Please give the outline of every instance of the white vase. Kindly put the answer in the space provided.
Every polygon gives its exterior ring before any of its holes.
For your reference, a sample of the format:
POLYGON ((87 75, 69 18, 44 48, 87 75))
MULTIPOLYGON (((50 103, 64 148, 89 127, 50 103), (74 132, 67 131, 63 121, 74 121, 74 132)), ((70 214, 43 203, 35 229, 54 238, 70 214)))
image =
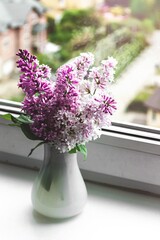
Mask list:
POLYGON ((77 161, 77 154, 61 153, 55 149, 53 145, 49 144, 44 144, 44 160, 42 166, 38 175, 33 185, 32 192, 32 200, 33 208, 38 212, 48 217, 55 218, 66 218, 71 217, 80 213, 83 209, 85 205, 87 198, 87 192, 86 187, 80 172, 77 161))

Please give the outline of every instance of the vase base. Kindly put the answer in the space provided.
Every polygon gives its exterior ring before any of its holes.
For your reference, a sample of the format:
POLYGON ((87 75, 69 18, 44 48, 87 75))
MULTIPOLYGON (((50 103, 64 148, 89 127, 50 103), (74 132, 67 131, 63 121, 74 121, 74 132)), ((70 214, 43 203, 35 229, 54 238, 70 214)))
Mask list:
POLYGON ((74 217, 82 213, 83 210, 85 206, 84 207, 85 203, 84 205, 76 209, 55 209, 53 210, 44 208, 44 207, 37 208, 33 206, 34 210, 34 211, 43 216, 54 219, 65 219, 74 217))

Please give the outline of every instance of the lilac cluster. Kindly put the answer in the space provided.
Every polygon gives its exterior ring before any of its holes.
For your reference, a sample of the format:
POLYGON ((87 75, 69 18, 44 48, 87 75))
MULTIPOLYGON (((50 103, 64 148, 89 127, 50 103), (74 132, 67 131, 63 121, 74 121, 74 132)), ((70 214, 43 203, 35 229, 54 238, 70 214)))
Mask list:
POLYGON ((22 73, 18 85, 24 91, 25 95, 22 108, 25 113, 30 116, 34 123, 30 125, 32 132, 42 140, 54 144, 56 148, 62 152, 66 152, 74 148, 78 144, 83 144, 100 136, 100 131, 102 127, 110 125, 110 116, 116 108, 116 102, 108 92, 109 85, 113 80, 114 74, 114 70, 117 64, 116 60, 111 57, 103 61, 99 67, 93 67, 94 57, 92 53, 84 53, 59 68, 56 73, 56 82, 51 81, 49 67, 44 65, 39 64, 36 57, 32 55, 26 50, 20 50, 17 54, 20 58, 17 62, 17 66, 22 73))

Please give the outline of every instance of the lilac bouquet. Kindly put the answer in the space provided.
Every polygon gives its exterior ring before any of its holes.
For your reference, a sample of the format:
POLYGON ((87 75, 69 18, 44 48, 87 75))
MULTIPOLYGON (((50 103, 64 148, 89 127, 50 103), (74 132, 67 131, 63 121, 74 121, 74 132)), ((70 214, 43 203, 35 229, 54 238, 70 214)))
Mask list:
POLYGON ((85 143, 93 139, 100 137, 101 132, 101 128, 110 125, 110 116, 116 108, 116 103, 112 96, 109 94, 108 89, 109 85, 113 82, 115 69, 117 62, 114 58, 110 57, 106 60, 102 61, 100 66, 94 68, 94 57, 92 53, 82 53, 77 57, 58 68, 58 69, 55 75, 55 80, 52 80, 51 75, 51 69, 45 65, 40 65, 36 57, 32 55, 26 50, 20 50, 17 54, 18 58, 17 65, 21 72, 20 79, 18 85, 23 91, 26 94, 22 105, 23 114, 17 118, 11 117, 15 124, 20 126, 27 137, 37 140, 41 140, 40 144, 46 142, 53 144, 60 152, 69 152, 71 153, 80 151, 86 155, 86 150, 85 143))

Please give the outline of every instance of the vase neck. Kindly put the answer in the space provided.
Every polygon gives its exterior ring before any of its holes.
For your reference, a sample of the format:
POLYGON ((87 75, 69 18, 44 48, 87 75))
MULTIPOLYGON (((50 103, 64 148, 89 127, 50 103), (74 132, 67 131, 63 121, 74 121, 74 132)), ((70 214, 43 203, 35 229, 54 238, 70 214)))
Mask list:
POLYGON ((46 165, 49 161, 51 163, 64 164, 62 163, 68 164, 73 162, 77 162, 77 155, 76 153, 72 154, 68 153, 62 153, 53 146, 55 145, 49 144, 44 144, 44 162, 46 165))

